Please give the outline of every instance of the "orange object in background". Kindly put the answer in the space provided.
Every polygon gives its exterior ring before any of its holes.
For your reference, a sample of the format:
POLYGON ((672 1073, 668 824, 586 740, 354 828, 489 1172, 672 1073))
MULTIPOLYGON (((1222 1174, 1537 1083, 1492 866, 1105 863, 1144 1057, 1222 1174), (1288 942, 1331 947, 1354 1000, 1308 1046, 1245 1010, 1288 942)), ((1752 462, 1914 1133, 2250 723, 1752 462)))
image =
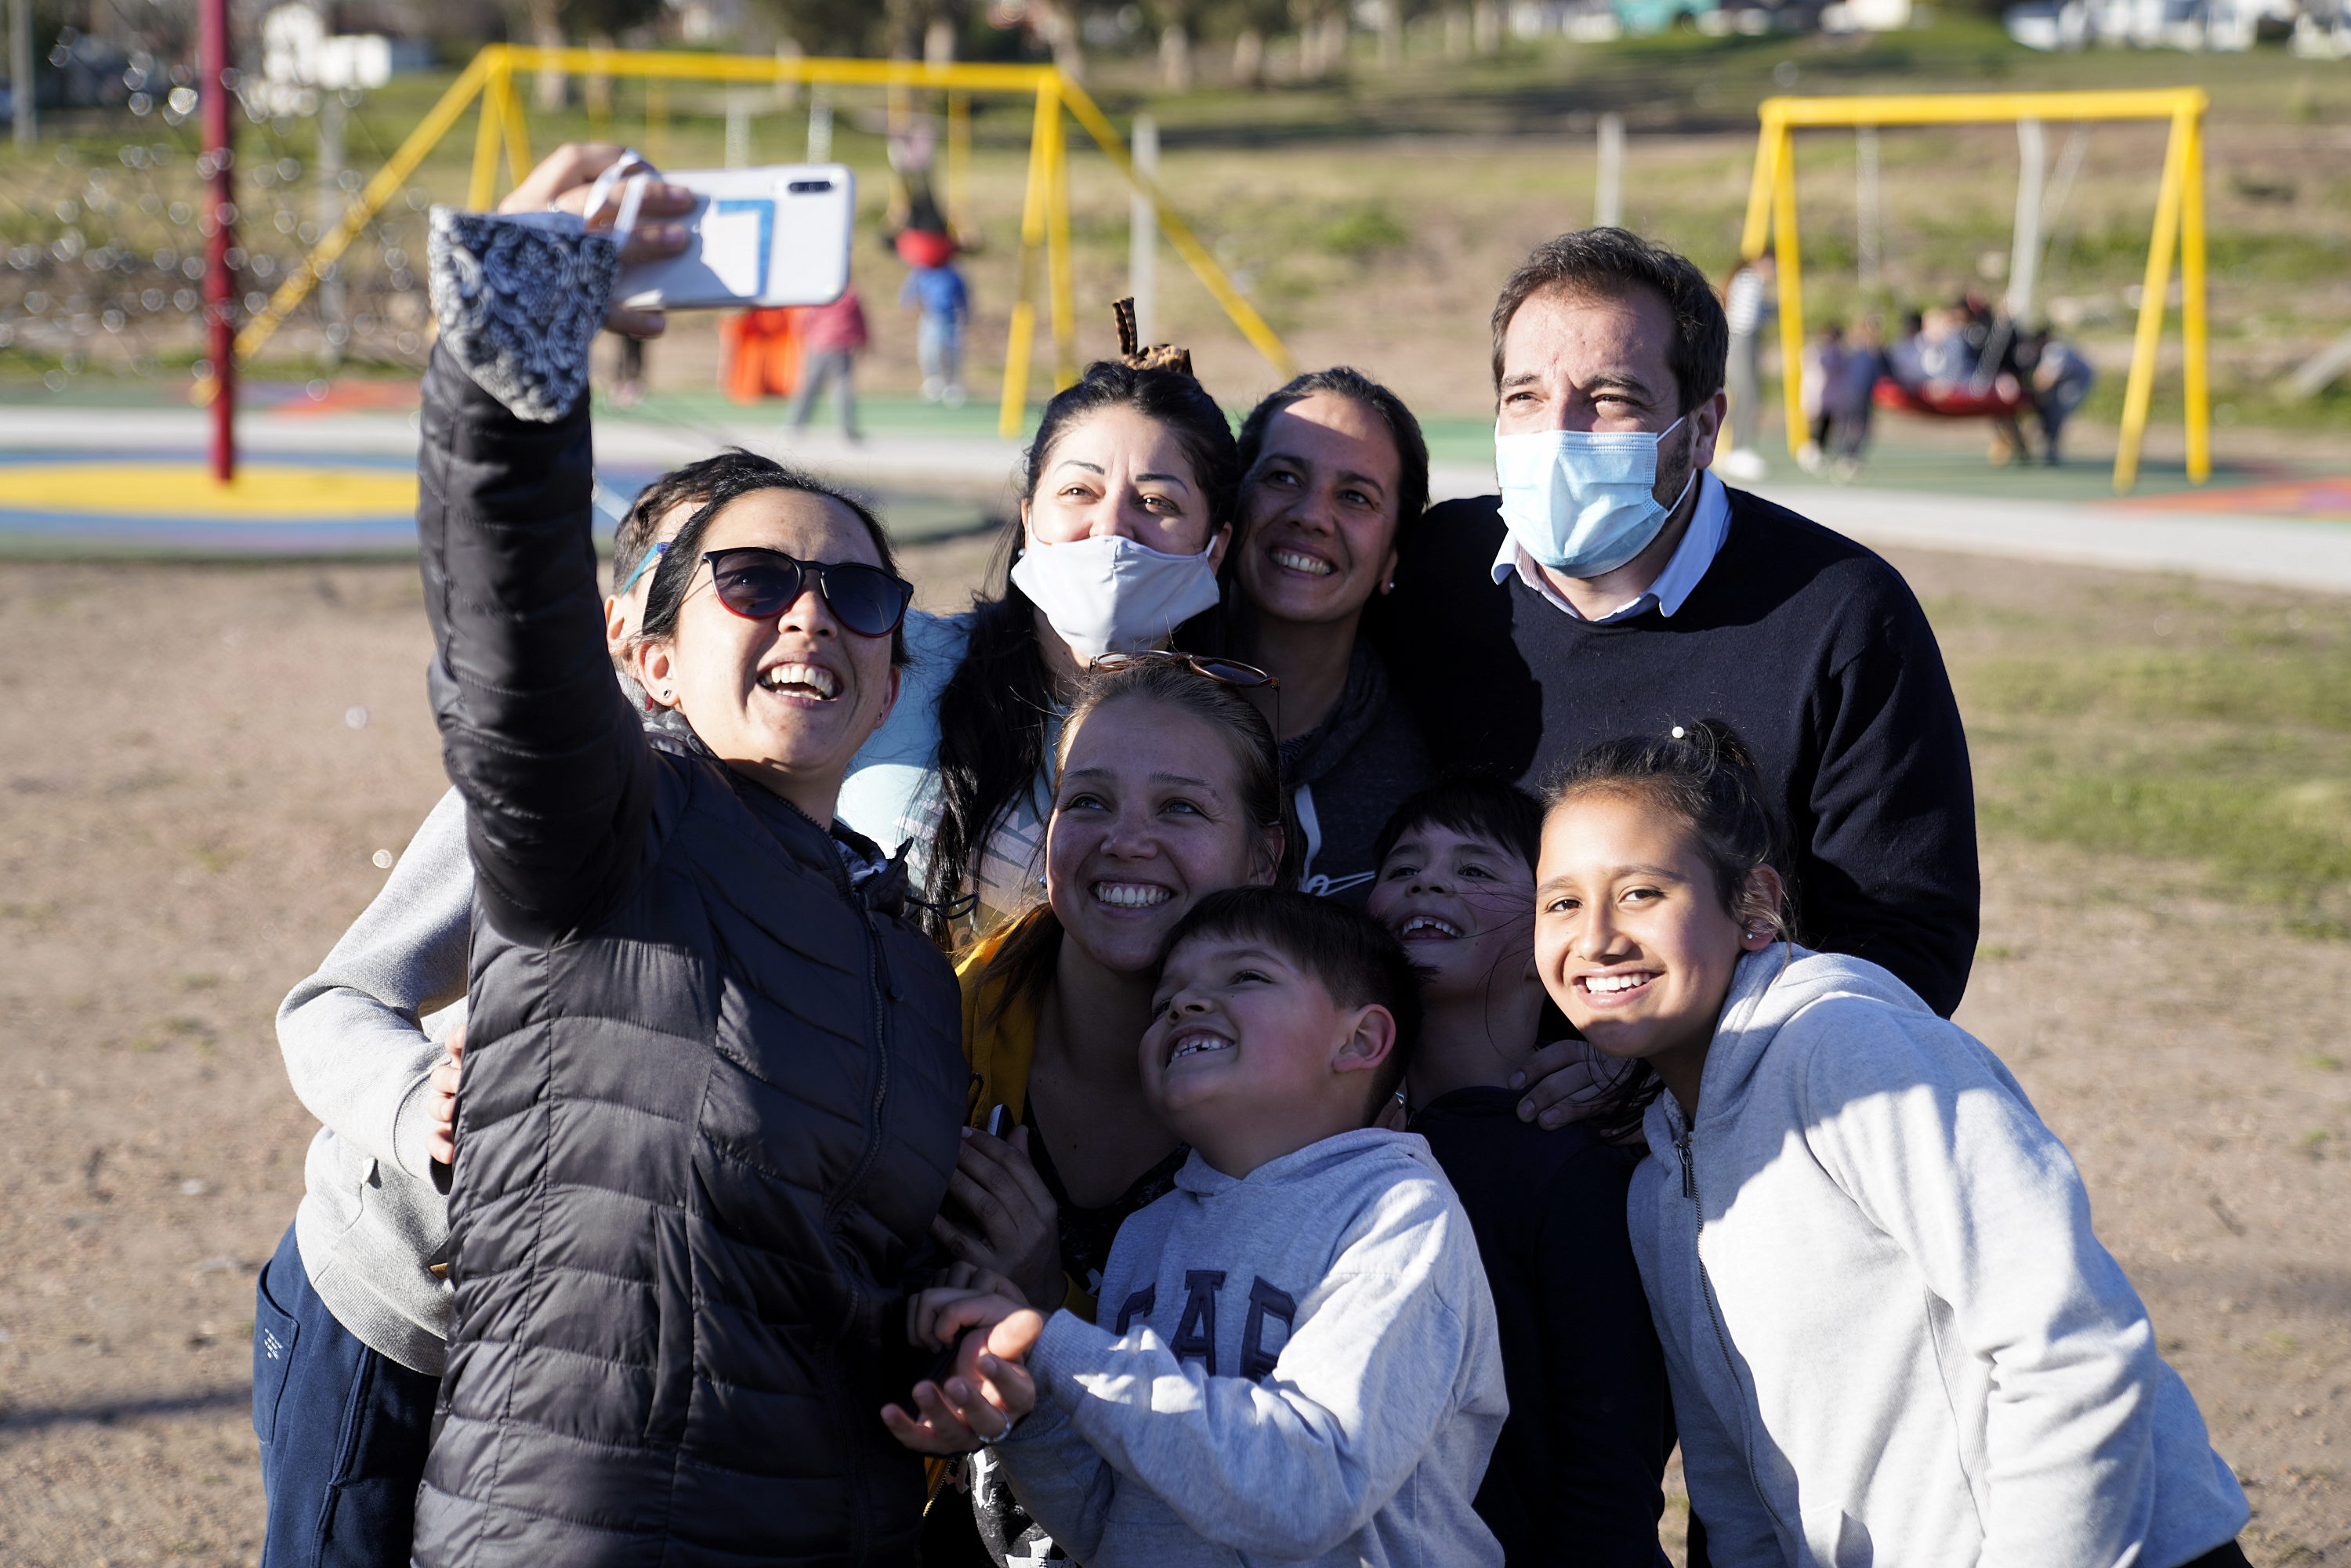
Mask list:
POLYGON ((726 319, 720 324, 724 350, 722 389, 731 401, 748 404, 768 397, 788 397, 798 389, 802 352, 799 327, 804 311, 801 308, 756 308, 726 319))

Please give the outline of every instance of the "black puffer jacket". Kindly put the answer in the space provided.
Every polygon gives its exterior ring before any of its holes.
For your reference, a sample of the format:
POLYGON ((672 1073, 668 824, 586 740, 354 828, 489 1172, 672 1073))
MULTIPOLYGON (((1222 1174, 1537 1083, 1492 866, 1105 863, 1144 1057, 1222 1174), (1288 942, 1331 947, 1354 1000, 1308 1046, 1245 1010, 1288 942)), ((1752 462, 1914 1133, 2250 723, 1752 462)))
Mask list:
POLYGON ((590 440, 584 405, 551 426, 517 422, 437 349, 425 382, 421 513, 427 603, 440 650, 433 682, 449 770, 466 797, 478 891, 469 1030, 451 1213, 456 1305, 442 1402, 416 1520, 415 1561, 429 1567, 912 1563, 924 1495, 920 1463, 887 1436, 877 1412, 913 1381, 902 1305, 956 1159, 964 1096, 957 989, 939 953, 896 916, 904 873, 894 867, 852 886, 841 848, 870 849, 725 769, 688 735, 650 738, 613 687, 589 531, 590 440))

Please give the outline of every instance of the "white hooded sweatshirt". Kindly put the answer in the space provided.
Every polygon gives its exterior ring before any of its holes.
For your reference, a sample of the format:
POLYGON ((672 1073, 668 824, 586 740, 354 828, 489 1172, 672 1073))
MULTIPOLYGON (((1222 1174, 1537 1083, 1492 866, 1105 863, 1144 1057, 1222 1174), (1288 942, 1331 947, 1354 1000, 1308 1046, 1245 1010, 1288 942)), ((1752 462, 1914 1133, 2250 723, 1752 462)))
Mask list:
POLYGON ((1275 1562, 1330 1568, 1500 1568, 1502 1551, 1471 1505, 1508 1408, 1494 1310, 1468 1219, 1422 1136, 1365 1128, 1319 1141, 1236 1179, 1191 1155, 1171 1193, 1126 1219, 1113 1248, 1100 1300, 1102 1326, 1057 1312, 1030 1356, 1039 1405, 997 1448, 1020 1500, 1058 1544, 1090 1568, 1228 1568, 1275 1562))
POLYGON ((1783 945, 1742 958, 1705 1063, 1694 1128, 1668 1093, 1651 1105, 1645 1128, 1653 1155, 1636 1170, 1627 1203, 1633 1242, 1667 1362, 1690 1495, 1717 1568, 2175 1568, 2234 1538, 2249 1510, 2183 1382, 2159 1357, 2145 1307, 2092 1230, 2086 1192, 2070 1157, 1993 1053, 1873 963, 1783 945))

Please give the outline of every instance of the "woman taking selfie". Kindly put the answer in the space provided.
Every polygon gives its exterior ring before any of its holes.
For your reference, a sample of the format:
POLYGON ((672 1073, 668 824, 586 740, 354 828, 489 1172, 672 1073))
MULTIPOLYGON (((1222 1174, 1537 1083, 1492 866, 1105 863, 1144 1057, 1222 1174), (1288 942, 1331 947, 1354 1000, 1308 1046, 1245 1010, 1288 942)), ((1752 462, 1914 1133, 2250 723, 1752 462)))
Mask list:
POLYGON ((1228 574, 1240 588, 1229 648, 1280 679, 1276 714, 1285 774, 1303 835, 1304 890, 1362 903, 1378 869, 1374 844, 1391 812, 1433 777, 1417 729, 1390 698, 1385 666, 1359 628, 1370 601, 1394 588, 1398 532, 1427 506, 1428 464, 1425 441, 1414 415, 1392 392, 1351 369, 1341 367, 1300 376, 1259 402, 1241 427, 1239 520, 1228 574))
POLYGON ((1043 872, 1043 825, 1054 800, 1050 758, 1077 677, 1097 654, 1191 644, 1185 625, 1218 606, 1217 571, 1229 540, 1238 459, 1221 409, 1189 375, 1104 361, 1050 402, 1027 458, 1019 530, 1008 533, 990 595, 959 616, 909 616, 912 662, 897 712, 858 757, 840 803, 843 816, 887 847, 906 842, 934 935, 947 939, 990 930, 1034 901, 1043 872))
POLYGON ((490 1563, 911 1563, 921 1521, 923 1473, 871 1415, 911 1381, 901 1301, 955 1166, 964 1081, 953 978, 934 946, 898 916, 904 873, 834 819, 841 776, 895 698, 906 585, 872 515, 822 485, 789 473, 742 476, 684 522, 657 570, 629 666, 667 723, 651 735, 613 685, 592 549, 586 350, 611 280, 609 240, 501 219, 435 212, 433 264, 440 338, 424 381, 420 517, 427 606, 439 648, 432 680, 451 774, 465 796, 479 899, 451 1212, 455 1311, 440 1410, 417 1508, 414 1560, 427 1568, 490 1563))
MULTIPOLYGON (((1046 902, 980 942, 960 968, 973 1125, 1005 1133, 969 1132, 948 1208, 934 1230, 953 1259, 1006 1276, 1034 1305, 1092 1313, 1093 1293, 1121 1222, 1169 1190, 1186 1151, 1147 1105, 1136 1061, 1165 934, 1201 896, 1228 887, 1292 883, 1298 870, 1271 729, 1241 693, 1251 672, 1213 660, 1199 664, 1228 678, 1202 674, 1178 654, 1112 655, 1079 681, 1059 750, 1057 791, 1047 835, 1046 902)), ((1007 1492, 983 1465, 975 1488, 981 1531, 999 1561, 1025 1529, 1007 1492)), ((959 1500, 943 1493, 925 1540, 928 1562, 973 1561, 949 1552, 948 1534, 970 1541, 959 1500)))

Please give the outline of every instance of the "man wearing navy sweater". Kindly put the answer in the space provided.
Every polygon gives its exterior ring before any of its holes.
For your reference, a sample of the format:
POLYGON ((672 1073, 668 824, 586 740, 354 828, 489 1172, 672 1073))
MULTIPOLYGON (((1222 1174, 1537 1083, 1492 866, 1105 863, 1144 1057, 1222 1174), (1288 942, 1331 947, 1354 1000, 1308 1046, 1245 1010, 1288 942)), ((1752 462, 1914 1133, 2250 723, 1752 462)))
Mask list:
POLYGON ((1569 233, 1539 247, 1505 285, 1492 316, 1499 495, 1432 508, 1407 536, 1379 629, 1397 695, 1418 718, 1434 758, 1493 769, 1534 789, 1593 742, 1716 717, 1732 725, 1752 748, 1782 814, 1800 931, 1811 945, 1881 963, 1946 1016, 1960 1002, 1977 940, 1979 888, 1971 781, 1965 737, 1936 640, 1917 601, 1896 571, 1866 548, 1707 473, 1725 412, 1726 315, 1702 274, 1682 256, 1617 228, 1569 233))

